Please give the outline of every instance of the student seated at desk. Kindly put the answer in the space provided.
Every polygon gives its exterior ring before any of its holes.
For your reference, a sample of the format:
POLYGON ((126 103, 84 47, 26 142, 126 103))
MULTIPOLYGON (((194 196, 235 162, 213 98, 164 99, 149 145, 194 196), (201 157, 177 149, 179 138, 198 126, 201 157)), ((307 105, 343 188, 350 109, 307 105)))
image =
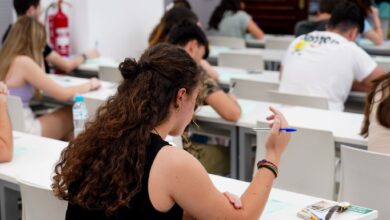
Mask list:
POLYGON ((295 26, 294 34, 297 37, 301 35, 309 33, 313 31, 324 31, 326 30, 326 26, 331 16, 331 13, 335 5, 341 1, 339 0, 319 0, 319 9, 316 17, 314 21, 305 20, 303 21, 298 22, 295 26))
POLYGON ((366 99, 366 103, 364 117, 364 123, 361 134, 366 137, 368 136, 368 150, 384 153, 390 154, 390 73, 387 73, 378 79, 374 80, 372 88, 366 99))
POLYGON ((124 79, 118 88, 118 92, 97 110, 96 119, 89 123, 85 131, 69 143, 68 147, 63 151, 60 159, 55 168, 53 191, 59 198, 69 201, 65 220, 113 220, 142 219, 259 219, 266 203, 274 180, 277 175, 277 166, 290 138, 290 133, 279 132, 280 128, 289 126, 280 111, 271 108, 273 115, 267 118, 274 121, 267 141, 265 159, 259 162, 255 177, 241 198, 243 206, 235 199, 233 205, 212 183, 209 176, 203 167, 194 157, 184 150, 170 146, 164 140, 167 135, 179 136, 191 120, 193 116, 197 98, 201 85, 201 71, 196 63, 183 49, 167 44, 160 44, 145 51, 137 63, 134 59, 126 59, 119 67, 124 79))
POLYGON ((344 107, 344 103, 350 93, 354 80, 356 80, 353 90, 363 91, 369 88, 372 80, 383 74, 383 70, 379 68, 372 58, 354 42, 359 31, 363 31, 364 18, 355 3, 347 1, 336 5, 329 21, 327 31, 315 31, 297 38, 291 43, 282 62, 281 75, 281 79, 279 91, 307 95, 328 97, 330 110, 343 111, 344 107))
MULTIPOLYGON (((55 67, 67 73, 71 72, 84 62, 87 59, 95 58, 99 56, 99 54, 97 50, 92 49, 83 54, 78 55, 71 59, 65 59, 55 51, 46 43, 44 48, 43 53, 45 67, 44 71, 48 73, 50 69, 49 63, 55 67)), ((28 16, 33 18, 37 20, 42 13, 40 2, 40 0, 13 0, 13 4, 16 11, 18 17, 24 16, 28 16)), ((4 43, 11 29, 12 25, 10 25, 6 31, 3 36, 2 41, 4 43)))
POLYGON ((0 82, 0 162, 7 162, 11 161, 13 153, 13 144, 12 129, 10 119, 8 114, 7 105, 7 97, 8 93, 9 93, 6 85, 2 82, 0 82))
POLYGON ((383 34, 381 22, 379 15, 378 9, 372 5, 372 0, 353 0, 359 7, 362 12, 363 13, 365 18, 364 25, 363 36, 371 41, 376 45, 381 45, 383 42, 383 34), (373 20, 373 27, 370 23, 369 20, 373 20))
MULTIPOLYGON (((182 22, 174 27, 172 29, 168 35, 168 42, 183 48, 193 59, 199 65, 202 59, 208 50, 208 42, 206 36, 200 27, 196 24, 188 20, 182 22)), ((221 89, 219 87, 216 82, 205 73, 203 73, 203 85, 199 97, 199 104, 203 103, 209 105, 224 119, 230 121, 236 121, 240 118, 241 112, 240 107, 236 99, 236 97, 231 94, 227 94, 221 89)), ((230 170, 229 149, 228 147, 217 145, 193 144, 190 139, 187 131, 182 135, 183 143, 183 147, 199 159, 209 173, 224 175, 228 174, 230 170)))
POLYGON ((245 38, 247 32, 249 32, 253 38, 258 39, 263 39, 264 33, 257 25, 253 20, 249 14, 244 11, 245 5, 242 0, 222 0, 220 4, 214 10, 209 21, 209 29, 214 32, 213 35, 241 38, 245 38))
MULTIPOLYGON (((200 25, 198 18, 190 9, 183 7, 174 7, 165 13, 161 19, 159 23, 152 32, 149 37, 149 47, 155 46, 156 44, 166 42, 167 40, 167 36, 170 31, 172 27, 184 20, 189 20, 200 25)), ((215 80, 218 81, 219 75, 217 71, 203 58, 200 63, 205 70, 208 75, 215 80)))
POLYGON ((71 108, 63 108, 36 118, 29 106, 29 102, 37 91, 43 91, 46 95, 62 101, 70 101, 76 94, 86 92, 97 89, 100 85, 98 79, 91 79, 88 83, 78 86, 69 87, 65 88, 59 85, 49 78, 42 68, 43 60, 41 51, 44 49, 46 36, 44 26, 33 18, 27 16, 19 17, 10 31, 9 36, 4 43, 0 51, 0 80, 4 81, 9 88, 11 95, 18 96, 22 99, 24 110, 24 115, 19 117, 24 117, 26 125, 27 132, 37 135, 58 139, 64 139, 70 135, 72 131, 72 121, 71 108))

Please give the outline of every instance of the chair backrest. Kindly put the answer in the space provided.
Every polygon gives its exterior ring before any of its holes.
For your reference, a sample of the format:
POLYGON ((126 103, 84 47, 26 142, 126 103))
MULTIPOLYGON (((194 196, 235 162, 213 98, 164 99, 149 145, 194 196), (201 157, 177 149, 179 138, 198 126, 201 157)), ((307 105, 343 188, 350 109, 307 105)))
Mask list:
POLYGON ((16 131, 25 132, 26 132, 25 122, 24 117, 23 105, 20 97, 16 96, 12 96, 10 94, 7 98, 7 101, 8 111, 12 125, 12 129, 16 131))
POLYGON ((265 39, 265 48, 268 49, 274 49, 283 50, 287 50, 289 46, 293 39, 289 39, 281 38, 282 39, 275 38, 265 39))
POLYGON ((252 54, 233 52, 223 52, 219 54, 218 59, 218 66, 227 67, 239 68, 244 69, 249 71, 262 72, 264 71, 264 62, 263 58, 261 54, 252 54))
POLYGON ((289 105, 301 106, 315 108, 328 110, 329 106, 328 99, 324 97, 315 96, 311 96, 298 94, 294 94, 282 92, 280 92, 276 90, 272 90, 267 93, 269 93, 269 97, 271 102, 279 103, 289 105))
POLYGON ((215 36, 208 36, 209 44, 212 46, 219 46, 228 47, 234 49, 241 49, 246 48, 246 43, 244 39, 240 38, 229 37, 215 36))
POLYGON ((235 85, 233 89, 233 94, 239 98, 252 100, 259 101, 269 101, 268 91, 270 90, 274 90, 278 89, 279 85, 278 83, 269 82, 255 81, 247 79, 233 78, 231 80, 231 85, 235 85))
POLYGON ((94 99, 86 97, 84 100, 87 108, 89 119, 93 119, 95 115, 97 110, 104 102, 104 101, 96 99, 94 99))
POLYGON ((100 80, 112 82, 118 83, 123 80, 123 78, 120 72, 117 67, 109 66, 99 66, 99 68, 98 75, 100 80))
POLYGON ((67 202, 59 199, 55 197, 52 190, 46 189, 40 187, 24 181, 19 181, 20 188, 22 200, 22 212, 23 220, 64 220, 67 207, 67 202))
MULTIPOLYGON (((318 197, 328 199, 334 199, 335 179, 335 148, 334 139, 332 133, 328 131, 324 131, 300 128, 297 128, 299 132, 293 133, 289 144, 282 157, 278 177, 274 183, 274 187, 286 190, 318 197)), ((263 159, 265 154, 265 145, 268 133, 264 132, 257 132, 257 140, 256 161, 263 159)), ((268 127, 267 123, 257 122, 258 127, 268 127)))
POLYGON ((378 210, 379 219, 390 219, 390 192, 389 188, 390 184, 390 173, 388 172, 390 169, 390 155, 372 152, 344 146, 341 146, 341 176, 339 196, 339 201, 347 201, 354 204, 371 208, 378 210))

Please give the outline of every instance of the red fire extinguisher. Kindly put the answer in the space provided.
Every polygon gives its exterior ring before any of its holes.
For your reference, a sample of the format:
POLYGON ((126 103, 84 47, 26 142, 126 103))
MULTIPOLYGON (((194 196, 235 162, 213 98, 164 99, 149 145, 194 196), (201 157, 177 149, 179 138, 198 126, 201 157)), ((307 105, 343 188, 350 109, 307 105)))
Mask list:
MULTIPOLYGON (((63 0, 59 0, 57 1, 59 2, 50 4, 47 10, 46 11, 46 16, 48 17, 49 31, 50 42, 55 51, 59 53, 62 56, 68 57, 70 54, 70 39, 69 26, 68 17, 63 13, 62 8, 62 4, 66 2, 61 1, 63 0), (48 13, 51 8, 58 9, 56 13, 54 14, 49 14, 48 16, 48 13)), ((70 5, 69 3, 66 4, 70 5)))

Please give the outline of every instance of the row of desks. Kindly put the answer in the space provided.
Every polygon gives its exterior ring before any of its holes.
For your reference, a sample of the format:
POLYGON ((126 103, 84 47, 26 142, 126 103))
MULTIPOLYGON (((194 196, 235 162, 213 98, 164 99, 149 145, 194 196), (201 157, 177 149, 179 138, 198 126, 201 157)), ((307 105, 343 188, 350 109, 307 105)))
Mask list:
MULTIPOLYGON (((49 190, 51 186, 54 166, 58 160, 62 151, 69 143, 18 132, 13 132, 14 138, 14 158, 11 162, 0 164, 0 187, 1 219, 6 220, 18 219, 19 215, 16 203, 19 189, 18 184, 18 180, 24 181, 49 190)), ((276 219, 299 219, 295 214, 302 208, 320 201, 323 199, 273 188, 261 219, 267 220, 276 219)), ((221 192, 228 191, 240 196, 246 189, 250 183, 218 176, 210 175, 212 181, 221 192)), ((366 214, 359 214, 352 212, 348 212, 336 215, 333 219, 339 220, 370 219, 375 219, 378 215, 378 211, 374 210, 366 214)))
MULTIPOLYGON (((209 106, 203 106, 197 111, 195 115, 201 127, 211 130, 211 132, 219 130, 225 132, 225 134, 231 138, 231 176, 238 179, 246 180, 250 178, 252 168, 251 159, 250 144, 255 134, 252 130, 256 125, 257 121, 265 122, 265 118, 270 114, 269 110, 269 106, 273 106, 281 110, 286 116, 291 126, 313 129, 332 131, 336 143, 341 143, 366 148, 367 144, 367 140, 360 136, 359 133, 363 119, 363 115, 354 113, 338 112, 301 107, 284 105, 250 100, 238 99, 243 113, 237 122, 230 122, 223 119, 209 106)), ((116 84, 104 82, 102 87, 98 90, 84 94, 85 98, 93 99, 103 101, 107 100, 109 96, 114 95, 116 91, 116 84)), ((84 79, 66 76, 51 75, 51 77, 59 83, 64 86, 76 85, 84 82, 84 79)))

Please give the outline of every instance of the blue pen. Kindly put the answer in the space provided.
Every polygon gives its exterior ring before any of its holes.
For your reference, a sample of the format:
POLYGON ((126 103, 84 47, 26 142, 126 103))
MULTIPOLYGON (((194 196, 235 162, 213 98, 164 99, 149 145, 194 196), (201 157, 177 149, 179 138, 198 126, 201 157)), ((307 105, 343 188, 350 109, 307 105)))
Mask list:
MULTIPOLYGON (((297 129, 295 128, 280 128, 279 131, 284 132, 297 132, 297 129)), ((269 128, 253 128, 253 130, 258 131, 269 131, 273 129, 269 128)))

